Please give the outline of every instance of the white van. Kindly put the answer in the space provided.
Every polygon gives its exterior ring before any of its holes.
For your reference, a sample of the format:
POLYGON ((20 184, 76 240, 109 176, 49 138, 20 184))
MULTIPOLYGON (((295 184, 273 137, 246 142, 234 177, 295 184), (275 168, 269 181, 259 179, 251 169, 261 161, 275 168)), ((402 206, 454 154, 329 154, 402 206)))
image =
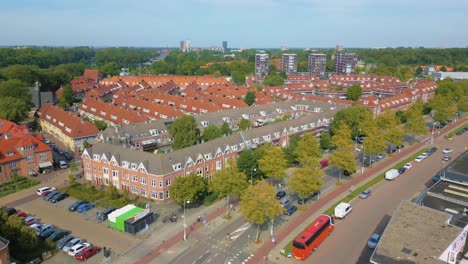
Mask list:
POLYGON ((388 171, 385 174, 385 179, 388 180, 393 180, 399 176, 400 174, 397 169, 392 169, 388 171))
POLYGON ((342 219, 346 217, 345 216, 351 212, 352 208, 351 204, 342 202, 336 206, 334 212, 335 217, 338 218, 342 219))

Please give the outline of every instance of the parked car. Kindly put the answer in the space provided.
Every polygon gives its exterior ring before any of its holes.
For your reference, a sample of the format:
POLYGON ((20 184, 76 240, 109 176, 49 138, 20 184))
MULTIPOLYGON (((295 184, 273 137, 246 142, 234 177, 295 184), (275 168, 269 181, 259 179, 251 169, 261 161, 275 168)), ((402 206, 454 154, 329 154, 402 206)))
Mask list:
POLYGON ((33 225, 34 224, 39 223, 39 220, 36 218, 32 216, 27 216, 29 217, 24 218, 24 221, 27 226, 33 225))
POLYGON ((27 213, 22 211, 20 211, 16 213, 16 216, 22 218, 23 218, 27 217, 27 213))
POLYGON ((284 199, 280 200, 280 205, 281 203, 282 207, 286 208, 289 204, 290 206, 291 201, 287 198, 282 198, 284 199))
POLYGON ((402 167, 398 169, 398 173, 401 174, 402 174, 407 170, 403 167, 402 167))
POLYGON ((67 166, 69 166, 67 162, 63 160, 59 160, 58 163, 60 169, 65 169, 69 167, 67 166))
POLYGON ((76 237, 72 239, 67 242, 62 248, 63 251, 67 253, 68 253, 69 250, 74 246, 82 242, 84 242, 79 238, 76 237))
POLYGON ((57 240, 56 247, 56 248, 60 250, 61 249, 70 241, 75 238, 75 237, 71 235, 67 235, 69 236, 64 237, 58 241, 57 240))
POLYGON ((44 239, 48 238, 51 235, 59 229, 52 227, 49 228, 41 231, 41 232, 38 237, 44 239))
POLYGON ((286 196, 286 192, 282 190, 278 191, 276 195, 276 199, 280 199, 286 196))
POLYGON ((410 163, 406 163, 403 167, 407 170, 408 170, 412 168, 412 164, 410 163))
POLYGON ((416 157, 414 161, 419 163, 424 160, 424 157, 420 155, 416 157))
POLYGON ((70 231, 61 229, 56 229, 46 240, 54 241, 54 242, 63 238, 70 234, 70 231))
POLYGON ((4 208, 4 212, 8 215, 6 216, 10 216, 17 213, 17 210, 15 208, 9 207, 8 208, 4 208))
POLYGON ((77 212, 82 213, 83 213, 93 208, 94 208, 94 204, 90 203, 85 203, 87 204, 83 204, 79 206, 76 210, 77 212))
POLYGON ((324 159, 320 161, 320 169, 322 169, 328 166, 329 165, 329 161, 326 159, 324 159))
POLYGON ((53 191, 47 194, 47 195, 43 197, 45 199, 43 200, 49 201, 52 197, 58 193, 60 192, 56 190, 54 191, 53 191))
POLYGON ((441 159, 444 161, 450 161, 451 159, 451 157, 449 156, 445 156, 441 159))
POLYGON ((293 205, 289 205, 283 213, 286 215, 290 216, 291 215, 295 212, 297 211, 297 206, 293 205))
POLYGON ((101 248, 97 246, 90 246, 83 249, 83 250, 75 255, 75 258, 80 261, 84 261, 101 251, 101 248))
POLYGON ((383 153, 381 153, 377 155, 377 157, 378 159, 382 159, 386 157, 387 156, 383 153))
POLYGON ((56 190, 56 188, 54 187, 43 187, 39 189, 38 189, 36 193, 37 195, 42 196, 44 192, 50 192, 56 190))
POLYGON ((430 151, 435 152, 439 149, 438 148, 434 146, 434 147, 431 148, 430 151))
POLYGON ((373 233, 367 243, 368 247, 373 249, 376 248, 377 245, 380 239, 380 234, 374 233, 374 235, 373 233))
POLYGON ((430 155, 426 152, 424 152, 420 154, 421 157, 426 158, 430 155))
POLYGON ((436 175, 432 177, 433 182, 437 182, 441 180, 441 176, 440 175, 436 175))
POLYGON ((301 205, 306 203, 307 201, 320 194, 320 190, 313 193, 313 194, 308 197, 307 197, 303 199, 298 199, 298 204, 300 204, 301 205))
POLYGON ((59 202, 60 201, 64 199, 68 196, 66 193, 62 192, 60 193, 59 193, 53 197, 50 201, 53 203, 59 202))
POLYGON ((86 242, 82 243, 76 245, 69 249, 67 253, 71 256, 75 256, 78 252, 80 252, 85 248, 90 246, 92 245, 86 242))
POLYGON ((36 223, 31 225, 28 227, 34 229, 37 235, 39 235, 41 233, 43 225, 44 226, 48 226, 45 224, 36 223))
POLYGON ((355 174, 355 171, 353 172, 345 170, 343 171, 345 172, 343 172, 345 176, 349 176, 353 174, 354 172, 355 174))
POLYGON ((83 200, 79 200, 77 201, 71 205, 68 209, 70 209, 68 210, 72 212, 76 211, 77 208, 81 205, 89 203, 89 202, 83 200))
POLYGON ((445 148, 445 149, 441 151, 445 154, 449 154, 453 152, 453 149, 451 148, 445 148))
POLYGON ((370 189, 367 189, 362 192, 361 193, 359 196, 359 198, 363 199, 367 199, 371 194, 372 193, 370 189))

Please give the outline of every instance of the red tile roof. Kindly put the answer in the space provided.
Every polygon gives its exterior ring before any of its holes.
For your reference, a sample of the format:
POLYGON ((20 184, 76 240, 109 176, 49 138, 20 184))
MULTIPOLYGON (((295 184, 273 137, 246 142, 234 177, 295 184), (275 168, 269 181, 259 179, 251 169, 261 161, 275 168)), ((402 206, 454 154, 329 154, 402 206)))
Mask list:
POLYGON ((58 128, 66 135, 72 138, 76 138, 91 137, 96 135, 100 132, 94 125, 88 122, 81 119, 70 112, 67 112, 49 103, 45 103, 39 108, 37 112, 41 120, 43 120, 53 125, 58 128))

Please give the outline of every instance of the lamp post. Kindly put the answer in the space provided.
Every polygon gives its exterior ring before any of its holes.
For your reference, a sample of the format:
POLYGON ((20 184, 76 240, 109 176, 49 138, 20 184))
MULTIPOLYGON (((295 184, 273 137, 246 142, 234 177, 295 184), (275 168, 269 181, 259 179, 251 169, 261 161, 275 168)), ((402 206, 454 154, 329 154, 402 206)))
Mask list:
POLYGON ((186 230, 186 226, 185 213, 186 203, 188 204, 190 203, 190 199, 189 201, 186 197, 186 199, 184 199, 183 210, 183 222, 184 234, 183 239, 186 240, 187 238, 186 230))
POLYGON ((253 184, 253 172, 256 172, 257 169, 256 166, 253 166, 250 171, 250 180, 252 186, 253 184))

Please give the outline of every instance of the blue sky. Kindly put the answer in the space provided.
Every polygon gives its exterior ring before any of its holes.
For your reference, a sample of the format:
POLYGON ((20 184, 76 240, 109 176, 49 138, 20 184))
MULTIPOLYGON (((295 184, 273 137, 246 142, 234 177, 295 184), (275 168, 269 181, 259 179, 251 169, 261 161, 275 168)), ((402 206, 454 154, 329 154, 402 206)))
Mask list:
POLYGON ((179 45, 180 40, 189 39, 194 47, 219 46, 223 40, 228 41, 228 47, 239 48, 279 48, 282 43, 290 47, 308 48, 319 47, 333 47, 337 44, 343 44, 347 47, 413 47, 417 46, 434 47, 468 47, 468 0, 462 0, 272 0, 80 0, 5 0, 0 2, 0 45, 96 46, 122 46, 175 47, 179 45))

